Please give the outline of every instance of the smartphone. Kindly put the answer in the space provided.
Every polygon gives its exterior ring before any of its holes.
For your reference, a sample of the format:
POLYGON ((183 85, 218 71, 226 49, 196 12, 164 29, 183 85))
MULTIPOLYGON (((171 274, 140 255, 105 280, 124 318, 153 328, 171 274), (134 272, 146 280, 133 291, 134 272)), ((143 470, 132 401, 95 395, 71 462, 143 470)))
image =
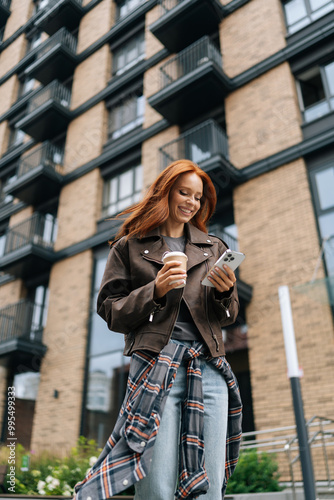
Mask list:
POLYGON ((201 284, 206 286, 215 287, 207 278, 210 274, 214 267, 218 267, 224 271, 226 275, 227 274, 223 268, 224 264, 228 265, 234 272, 245 258, 245 254, 229 249, 227 249, 217 261, 214 265, 206 275, 204 279, 201 282, 201 284))

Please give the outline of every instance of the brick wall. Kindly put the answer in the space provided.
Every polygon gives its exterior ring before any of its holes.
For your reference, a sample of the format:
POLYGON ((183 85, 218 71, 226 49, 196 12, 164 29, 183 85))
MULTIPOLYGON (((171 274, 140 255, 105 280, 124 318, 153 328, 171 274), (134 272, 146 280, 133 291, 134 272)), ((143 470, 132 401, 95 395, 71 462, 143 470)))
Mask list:
POLYGON ((53 265, 50 277, 50 297, 47 323, 43 336, 43 340, 48 349, 42 363, 39 391, 36 405, 31 448, 35 450, 47 449, 60 454, 64 453, 74 446, 79 435, 86 347, 90 304, 92 262, 92 251, 89 250, 53 265), (59 391, 59 398, 54 398, 54 390, 59 391))
POLYGON ((110 64, 111 58, 108 44, 106 44, 76 67, 74 74, 73 80, 71 102, 71 110, 76 108, 105 88, 110 77, 110 64))
POLYGON ((179 134, 179 130, 178 126, 172 126, 148 140, 143 144, 142 149, 142 164, 144 168, 144 177, 143 181, 144 191, 151 185, 158 175, 160 171, 160 161, 159 148, 161 147, 170 141, 177 138, 179 134))
POLYGON ((67 132, 67 136, 65 149, 64 166, 64 174, 68 173, 89 161, 97 157, 102 151, 102 147, 106 137, 106 131, 107 113, 104 102, 99 103, 82 115, 70 122, 67 132))
POLYGON ((331 397, 334 366, 332 361, 334 354, 332 317, 328 305, 318 303, 316 297, 309 298, 292 287, 306 283, 310 280, 317 261, 319 246, 315 220, 309 188, 306 169, 303 160, 299 160, 254 179, 236 189, 234 198, 235 218, 238 226, 240 247, 247 257, 240 270, 240 278, 253 285, 253 298, 246 311, 248 328, 249 352, 255 421, 257 429, 272 428, 294 423, 290 385, 288 380, 278 297, 278 286, 290 285, 299 361, 305 372, 302 382, 306 418, 319 413, 331 417, 334 412, 334 403, 331 397))
POLYGON ((10 11, 11 13, 8 19, 6 24, 4 36, 4 40, 5 40, 15 33, 17 29, 27 22, 31 16, 33 11, 33 2, 30 0, 21 1, 23 0, 11 0, 10 11))
POLYGON ((83 17, 80 23, 79 32, 77 52, 78 54, 82 52, 108 32, 114 22, 114 11, 115 9, 113 0, 103 0, 99 3, 83 17))
MULTIPOLYGON (((2 52, 0 56, 0 78, 3 76, 24 57, 26 49, 26 40, 24 35, 21 35, 2 52)), ((17 29, 18 27, 21 25, 17 25, 17 29)))
POLYGON ((223 64, 224 70, 229 77, 233 77, 239 74, 270 56, 286 46, 285 36, 286 32, 282 7, 280 0, 252 0, 222 20, 220 28, 220 38, 223 60, 223 64))
POLYGON ((295 83, 288 63, 284 63, 256 79, 226 97, 226 120, 229 143, 230 160, 236 168, 240 168, 294 145, 302 140, 302 134, 300 126, 301 118, 297 97, 295 83))
POLYGON ((102 183, 99 169, 94 169, 90 173, 67 185, 62 189, 59 201, 58 216, 58 223, 59 227, 57 239, 55 246, 55 251, 81 241, 95 234, 96 230, 96 223, 101 213, 101 209, 102 183))

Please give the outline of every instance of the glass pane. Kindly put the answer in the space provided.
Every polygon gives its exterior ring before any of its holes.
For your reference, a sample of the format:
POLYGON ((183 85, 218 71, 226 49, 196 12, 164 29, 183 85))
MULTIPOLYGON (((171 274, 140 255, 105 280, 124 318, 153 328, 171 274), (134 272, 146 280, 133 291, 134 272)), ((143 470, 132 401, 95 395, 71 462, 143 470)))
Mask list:
POLYGON ((313 21, 322 17, 333 10, 334 8, 334 4, 330 3, 331 4, 328 4, 322 8, 313 12, 311 16, 312 20, 313 21))
POLYGON ((142 190, 143 180, 143 173, 142 166, 140 165, 135 168, 135 191, 138 192, 142 190))
POLYGON ((334 211, 319 217, 319 223, 321 235, 324 238, 329 238, 326 242, 324 247, 325 251, 325 257, 327 269, 329 275, 334 276, 334 211))
POLYGON ((137 117, 141 117, 144 116, 145 108, 145 97, 144 95, 137 97, 137 117))
POLYGON ((295 23, 303 18, 307 16, 306 6, 305 5, 304 0, 292 0, 287 2, 286 2, 284 6, 288 25, 291 25, 295 23))
MULTIPOLYGON (((102 279, 104 272, 107 260, 107 256, 103 257, 96 260, 95 269, 95 287, 96 292, 99 290, 102 279)), ((95 307, 95 302, 94 305, 95 307)))
POLYGON ((320 68, 316 67, 306 74, 300 76, 300 86, 304 103, 304 107, 306 108, 324 99, 325 95, 323 83, 322 78, 320 72, 320 68))
POLYGON ((329 113, 330 109, 329 104, 327 101, 322 101, 324 102, 315 105, 310 108, 306 109, 304 113, 304 117, 307 122, 314 120, 323 116, 328 113, 329 113))
POLYGON ((39 384, 40 378, 40 373, 36 372, 27 372, 23 373, 17 374, 14 377, 13 384, 15 387, 15 393, 17 398, 21 399, 36 400, 37 398, 39 384))
POLYGON ((6 235, 2 234, 4 235, 0 235, 0 256, 3 256, 4 255, 6 239, 6 235))
POLYGON ((125 49, 126 51, 126 64, 127 64, 135 60, 138 56, 138 51, 137 42, 136 38, 131 40, 130 40, 125 49))
POLYGON ((332 62, 324 67, 326 75, 326 77, 330 93, 330 95, 334 96, 334 62, 332 62))
POLYGON ((310 0, 310 5, 312 10, 315 10, 320 8, 329 3, 328 0, 310 0))
POLYGON ((131 195, 133 192, 133 171, 132 169, 125 172, 119 176, 119 199, 122 199, 126 197, 131 195))
POLYGON ((125 394, 127 376, 129 368, 129 360, 124 358, 121 351, 112 354, 90 358, 89 367, 86 406, 86 428, 84 434, 90 439, 96 439, 98 446, 103 447, 110 434, 115 423, 125 394))
MULTIPOLYGON (((317 173, 315 177, 319 197, 320 207, 323 211, 331 207, 334 207, 334 167, 332 167, 317 173)), ((334 232, 334 224, 333 226, 333 234, 334 232)))

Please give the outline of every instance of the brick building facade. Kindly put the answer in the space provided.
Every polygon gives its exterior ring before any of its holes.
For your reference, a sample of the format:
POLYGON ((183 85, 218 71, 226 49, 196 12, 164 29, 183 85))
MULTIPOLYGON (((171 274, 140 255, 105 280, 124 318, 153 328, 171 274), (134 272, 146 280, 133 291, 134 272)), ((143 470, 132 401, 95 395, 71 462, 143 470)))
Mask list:
POLYGON ((236 324, 225 332, 227 356, 238 377, 245 408, 244 431, 293 425, 294 417, 286 365, 277 289, 283 283, 290 286, 299 359, 304 371, 302 386, 306 418, 318 415, 334 418, 334 385, 333 284, 334 266, 334 50, 333 41, 334 1, 256 0, 0 0, 0 418, 3 442, 6 438, 6 387, 16 385, 22 416, 26 400, 30 437, 19 422, 17 436, 36 451, 51 447, 64 454, 82 433, 103 445, 115 420, 122 399, 129 360, 122 356, 123 338, 118 334, 111 334, 95 312, 95 301, 108 251, 107 241, 118 229, 113 216, 140 198, 162 168, 177 158, 189 157, 210 174, 218 193, 218 205, 209 230, 247 254, 238 275, 241 310, 236 324), (34 391, 27 389, 35 376, 34 391), (308 286, 316 269, 316 282, 308 286))

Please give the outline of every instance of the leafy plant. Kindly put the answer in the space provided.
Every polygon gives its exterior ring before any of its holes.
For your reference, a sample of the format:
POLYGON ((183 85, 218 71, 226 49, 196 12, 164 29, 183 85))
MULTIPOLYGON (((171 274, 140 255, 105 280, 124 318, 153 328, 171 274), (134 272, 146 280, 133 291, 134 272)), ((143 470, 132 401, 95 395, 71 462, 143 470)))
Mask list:
POLYGON ((241 452, 238 464, 233 474, 229 480, 227 486, 227 494, 250 493, 259 493, 266 492, 281 491, 282 489, 279 484, 279 478, 278 465, 275 459, 275 456, 264 453, 257 453, 256 449, 241 452))
MULTIPOLYGON (((75 484, 84 479, 88 471, 94 464, 101 451, 93 440, 88 440, 82 436, 78 440, 76 447, 72 448, 68 456, 64 458, 59 458, 47 452, 36 454, 26 452, 22 446, 18 444, 16 448, 15 494, 19 494, 36 495, 37 494, 49 496, 54 495, 73 496, 75 484), (23 454, 30 454, 30 467, 28 471, 21 471, 20 466, 23 454)), ((7 463, 7 451, 1 448, 0 455, 0 463, 7 463)), ((14 493, 14 491, 8 490, 8 493, 14 493)))

